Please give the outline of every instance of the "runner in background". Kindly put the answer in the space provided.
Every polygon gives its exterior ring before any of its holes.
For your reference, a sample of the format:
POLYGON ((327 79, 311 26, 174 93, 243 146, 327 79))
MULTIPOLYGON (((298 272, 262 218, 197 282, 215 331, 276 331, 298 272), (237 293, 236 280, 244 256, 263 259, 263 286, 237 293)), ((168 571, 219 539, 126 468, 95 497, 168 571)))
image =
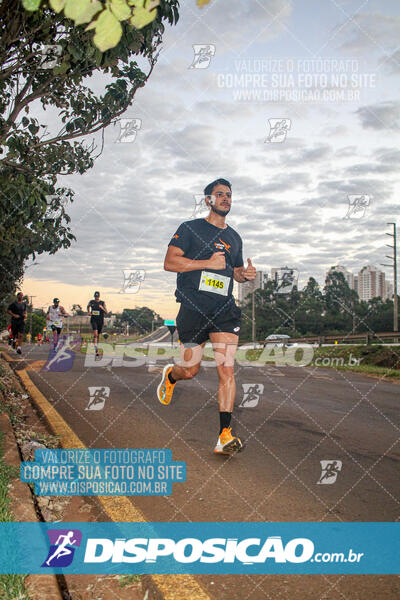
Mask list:
POLYGON ((23 301, 23 293, 19 292, 16 297, 16 300, 9 305, 7 311, 8 314, 11 315, 11 328, 13 337, 15 344, 15 349, 18 354, 22 354, 22 340, 23 334, 25 330, 25 322, 27 318, 27 309, 26 302, 23 301))
POLYGON ((63 306, 58 303, 60 302, 58 298, 53 298, 53 305, 49 307, 46 316, 47 321, 49 321, 49 325, 53 333, 53 338, 52 349, 56 349, 58 344, 63 325, 63 317, 71 316, 66 313, 66 312, 63 306))
POLYGON ((104 323, 104 316, 107 312, 106 306, 104 301, 100 300, 100 294, 97 290, 94 294, 94 299, 90 300, 87 307, 88 312, 91 318, 90 320, 93 332, 94 338, 95 355, 99 358, 98 345, 99 337, 102 331, 104 323))
POLYGON ((14 348, 15 348, 15 344, 13 335, 11 325, 10 323, 7 328, 9 334, 8 341, 8 345, 10 345, 14 348))

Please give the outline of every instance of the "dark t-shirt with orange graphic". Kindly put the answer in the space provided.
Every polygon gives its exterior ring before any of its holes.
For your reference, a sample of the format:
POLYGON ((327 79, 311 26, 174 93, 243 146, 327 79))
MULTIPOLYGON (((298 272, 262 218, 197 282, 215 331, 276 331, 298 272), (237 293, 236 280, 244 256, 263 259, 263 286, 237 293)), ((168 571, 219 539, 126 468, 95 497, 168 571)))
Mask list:
POLYGON ((182 249, 185 257, 195 260, 205 260, 210 258, 214 252, 225 251, 226 268, 222 270, 203 269, 177 274, 177 288, 175 293, 176 301, 181 303, 191 309, 207 315, 224 310, 235 305, 232 293, 233 287, 233 268, 243 266, 242 247, 242 240, 238 233, 229 226, 225 229, 218 228, 204 219, 200 218, 182 223, 168 244, 182 249))

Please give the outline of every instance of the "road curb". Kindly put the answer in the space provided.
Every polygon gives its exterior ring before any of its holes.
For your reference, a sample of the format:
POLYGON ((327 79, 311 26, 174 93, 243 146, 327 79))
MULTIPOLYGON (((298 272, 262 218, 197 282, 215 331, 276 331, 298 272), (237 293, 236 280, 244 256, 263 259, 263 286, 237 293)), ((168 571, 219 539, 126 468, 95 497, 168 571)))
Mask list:
MULTIPOLYGON (((145 575, 143 579, 143 589, 146 600, 153 598, 157 600, 213 600, 203 589, 191 575, 145 575)), ((31 397, 32 401, 46 421, 53 434, 59 436, 62 447, 67 448, 87 448, 33 382, 25 368, 15 371, 24 387, 31 397)), ((147 522, 145 516, 127 497, 119 496, 98 496, 97 499, 113 522, 147 522)))

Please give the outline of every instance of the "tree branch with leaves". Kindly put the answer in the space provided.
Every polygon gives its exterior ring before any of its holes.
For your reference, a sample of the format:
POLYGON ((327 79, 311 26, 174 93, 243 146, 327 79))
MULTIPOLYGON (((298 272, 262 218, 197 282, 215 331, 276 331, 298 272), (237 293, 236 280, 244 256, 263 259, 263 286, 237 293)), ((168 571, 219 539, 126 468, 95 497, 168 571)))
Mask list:
POLYGON ((1 272, 0 301, 15 288, 22 275, 23 262, 30 256, 69 247, 74 238, 69 226, 66 204, 73 200, 73 191, 58 185, 60 175, 85 172, 93 166, 97 149, 90 137, 116 121, 133 102, 136 92, 146 84, 156 64, 165 23, 172 25, 178 21, 179 0, 161 0, 143 4, 131 2, 132 16, 142 14, 141 29, 132 18, 121 23, 121 36, 113 47, 100 49, 92 42, 103 31, 100 26, 92 30, 93 19, 101 17, 103 11, 118 11, 126 3, 122 0, 102 2, 95 0, 64 0, 41 1, 3 0, 0 4, 0 235, 2 242, 0 253, 0 268, 1 272), (103 82, 103 93, 95 93, 91 87, 91 80, 96 75, 96 84, 103 82), (135 59, 140 56, 148 61, 148 69, 144 72, 135 59), (52 124, 56 118, 57 126, 50 131, 46 111, 51 111, 52 124), (150 21, 144 19, 143 10, 152 13, 150 21))

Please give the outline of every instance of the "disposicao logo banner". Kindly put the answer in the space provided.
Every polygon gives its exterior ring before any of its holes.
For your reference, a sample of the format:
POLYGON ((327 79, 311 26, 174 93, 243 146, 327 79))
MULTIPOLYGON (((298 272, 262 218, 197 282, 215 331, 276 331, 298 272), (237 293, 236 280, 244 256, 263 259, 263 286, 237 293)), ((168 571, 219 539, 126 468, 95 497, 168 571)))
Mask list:
POLYGON ((31 573, 118 574, 141 573, 176 574, 283 574, 398 574, 400 570, 400 523, 245 523, 234 523, 0 523, 0 573, 31 573))

